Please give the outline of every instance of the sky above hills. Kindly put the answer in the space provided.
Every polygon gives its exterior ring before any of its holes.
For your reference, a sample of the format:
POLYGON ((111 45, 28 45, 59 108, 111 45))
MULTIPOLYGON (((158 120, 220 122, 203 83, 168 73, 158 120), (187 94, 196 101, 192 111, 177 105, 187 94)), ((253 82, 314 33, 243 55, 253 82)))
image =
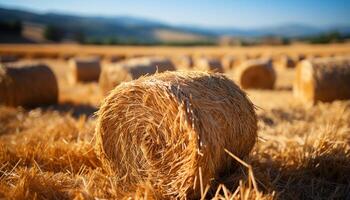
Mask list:
POLYGON ((26 9, 38 12, 56 12, 87 16, 91 15, 98 16, 120 16, 124 15, 129 16, 143 17, 177 25, 190 25, 218 27, 228 27, 255 28, 285 24, 305 24, 320 27, 324 26, 345 25, 350 25, 350 1, 348 0, 283 0, 234 0, 183 0, 169 1, 161 0, 130 0, 126 1, 112 0, 62 0, 58 1, 38 0, 0 0, 0 6, 4 7, 26 9))

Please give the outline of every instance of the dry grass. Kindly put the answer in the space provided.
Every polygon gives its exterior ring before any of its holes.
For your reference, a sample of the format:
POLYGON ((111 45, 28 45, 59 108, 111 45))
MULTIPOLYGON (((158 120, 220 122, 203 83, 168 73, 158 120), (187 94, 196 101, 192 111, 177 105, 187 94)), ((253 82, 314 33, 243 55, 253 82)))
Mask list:
MULTIPOLYGON (((204 185, 200 191, 205 199, 348 199, 350 191, 350 101, 338 101, 331 103, 320 103, 311 108, 307 108, 293 99, 291 87, 294 70, 290 69, 284 72, 278 72, 276 86, 277 90, 271 91, 247 90, 248 96, 257 107, 259 129, 258 133, 259 139, 250 156, 241 161, 234 158, 236 164, 240 163, 240 169, 217 182, 217 187, 207 191, 204 185)), ((134 199, 154 199, 158 195, 152 192, 150 183, 146 182, 135 186, 137 192, 123 193, 118 187, 118 179, 102 165, 93 149, 95 142, 93 136, 96 119, 53 107, 43 109, 27 110, 19 108, 11 108, 0 106, 0 198, 11 199, 119 199, 130 197, 134 199)), ((59 75, 60 93, 60 105, 70 100, 76 104, 83 104, 99 106, 100 97, 97 83, 72 87, 65 81, 63 61, 58 65, 53 67, 54 72, 59 75)), ((339 48, 336 52, 342 52, 344 48, 339 48)), ((325 51, 322 46, 319 51, 325 51)))

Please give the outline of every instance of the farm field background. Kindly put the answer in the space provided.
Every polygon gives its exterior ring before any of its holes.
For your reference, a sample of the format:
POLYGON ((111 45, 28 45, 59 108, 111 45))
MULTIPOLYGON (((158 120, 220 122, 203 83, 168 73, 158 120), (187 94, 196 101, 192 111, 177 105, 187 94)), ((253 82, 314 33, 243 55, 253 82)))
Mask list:
MULTIPOLYGON (((272 57, 285 54, 291 56, 299 54, 324 57, 333 56, 350 56, 350 44, 313 45, 302 44, 287 46, 227 47, 134 47, 128 46, 118 47, 53 44, 37 45, 0 45, 0 54, 17 55, 22 63, 39 62, 47 64, 54 72, 58 80, 59 90, 59 103, 55 105, 31 109, 0 106, 0 196, 5 198, 24 199, 117 199, 121 197, 150 198, 154 195, 147 183, 139 186, 137 192, 125 194, 116 187, 116 178, 103 167, 94 150, 94 135, 96 120, 95 114, 104 96, 101 92, 97 83, 79 83, 72 85, 67 81, 68 67, 67 57, 80 56, 97 56, 101 58, 102 66, 110 63, 112 57, 121 57, 125 59, 137 56, 160 56, 173 57, 185 55, 198 56, 213 56, 219 58, 229 55, 257 57, 272 57)), ((229 199, 344 199, 350 198, 350 100, 321 103, 310 107, 294 98, 292 90, 295 73, 295 68, 281 69, 275 66, 277 80, 274 90, 259 90, 249 89, 245 91, 256 107, 258 118, 258 140, 251 153, 234 173, 217 182, 216 186, 207 191, 203 198, 229 199), (244 164, 248 164, 248 169, 244 164)), ((227 77, 232 78, 235 71, 223 71, 227 77)))

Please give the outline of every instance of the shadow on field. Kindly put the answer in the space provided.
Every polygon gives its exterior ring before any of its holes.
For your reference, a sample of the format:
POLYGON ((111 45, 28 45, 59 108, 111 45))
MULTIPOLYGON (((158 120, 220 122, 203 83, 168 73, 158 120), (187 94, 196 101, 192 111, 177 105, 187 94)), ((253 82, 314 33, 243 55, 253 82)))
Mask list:
POLYGON ((78 104, 70 102, 64 102, 58 104, 43 108, 43 109, 48 110, 52 110, 57 111, 61 113, 71 113, 73 117, 77 118, 83 115, 85 115, 89 117, 94 115, 94 114, 97 110, 97 108, 91 105, 87 104, 78 104))

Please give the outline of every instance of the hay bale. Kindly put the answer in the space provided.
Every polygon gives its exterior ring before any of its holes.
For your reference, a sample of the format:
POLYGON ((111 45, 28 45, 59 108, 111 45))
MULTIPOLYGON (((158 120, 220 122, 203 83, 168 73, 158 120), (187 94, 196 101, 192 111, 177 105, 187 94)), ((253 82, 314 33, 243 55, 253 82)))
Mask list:
POLYGON ((276 79, 276 75, 275 71, 272 66, 272 63, 270 59, 258 59, 256 60, 249 60, 243 63, 239 66, 236 69, 234 73, 236 79, 239 83, 242 88, 247 89, 273 89, 276 79))
POLYGON ((183 56, 182 56, 174 58, 174 62, 176 66, 176 68, 185 69, 190 69, 194 67, 194 63, 192 57, 188 55, 186 56, 187 55, 183 56))
POLYGON ((41 64, 35 65, 5 65, 0 65, 0 104, 11 106, 19 106, 32 107, 58 103, 58 84, 55 76, 51 69, 45 65, 41 64))
POLYGON ((203 71, 207 71, 218 72, 223 73, 224 71, 221 63, 219 59, 211 58, 207 58, 201 57, 195 60, 195 68, 198 70, 203 71))
POLYGON ((18 57, 14 55, 0 55, 0 63, 5 63, 14 62, 18 61, 18 57))
POLYGON ((222 65, 225 71, 225 72, 230 70, 234 68, 235 67, 238 60, 235 56, 229 55, 228 56, 224 56, 222 59, 222 65))
POLYGON ((150 182, 155 192, 166 199, 200 196, 199 173, 201 169, 204 188, 208 184, 234 169, 234 161, 224 150, 225 148, 241 158, 248 155, 255 143, 257 135, 257 119, 253 105, 243 92, 230 80, 223 75, 189 71, 166 72, 124 83, 115 88, 104 101, 98 113, 98 118, 96 130, 97 150, 105 164, 113 169, 120 182, 120 188, 127 191, 142 182, 150 182))
POLYGON ((297 64, 297 60, 294 60, 290 57, 286 55, 282 55, 280 56, 274 61, 274 65, 278 68, 280 69, 295 68, 296 64, 297 64))
POLYGON ((68 81, 73 84, 77 83, 78 82, 91 82, 98 81, 100 74, 101 70, 100 63, 100 59, 92 57, 93 58, 74 58, 69 60, 69 68, 70 72, 68 74, 68 81))
POLYGON ((122 82, 129 81, 136 79, 142 76, 149 75, 153 74, 157 72, 172 71, 176 69, 170 60, 165 58, 151 57, 153 58, 136 58, 127 60, 127 61, 109 65, 103 66, 101 74, 99 80, 99 85, 101 90, 103 94, 107 94, 111 90, 122 82))
POLYGON ((318 102, 330 102, 336 100, 350 99, 350 57, 336 57, 334 58, 320 58, 302 61, 297 67, 296 72, 293 88, 293 92, 295 97, 300 100, 308 104, 314 105, 318 102))

